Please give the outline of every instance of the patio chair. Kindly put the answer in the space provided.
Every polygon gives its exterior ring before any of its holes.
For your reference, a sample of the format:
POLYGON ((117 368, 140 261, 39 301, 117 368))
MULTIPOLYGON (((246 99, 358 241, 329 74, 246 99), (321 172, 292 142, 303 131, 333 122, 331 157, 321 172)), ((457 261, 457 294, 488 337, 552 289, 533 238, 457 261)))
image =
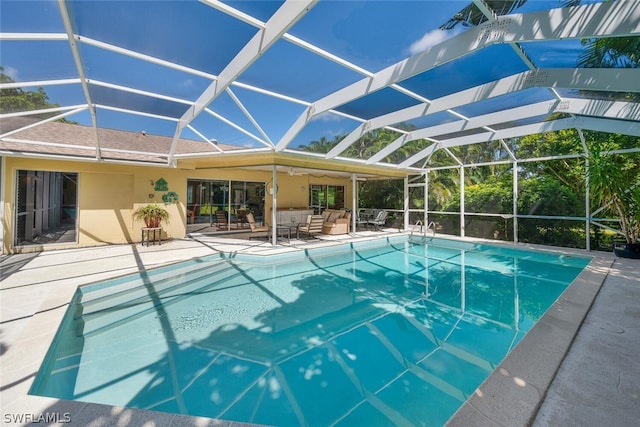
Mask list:
POLYGON ((384 210, 380 210, 374 219, 368 221, 367 224, 375 225, 374 226, 375 230, 379 230, 381 226, 384 226, 386 219, 388 215, 388 212, 384 210))
POLYGON ((324 219, 322 215, 308 215, 305 224, 298 226, 297 231, 297 237, 299 240, 301 232, 308 234, 309 238, 313 237, 314 234, 318 234, 322 232, 323 225, 324 223, 324 219))
POLYGON ((358 227, 363 225, 367 226, 368 221, 372 218, 366 213, 366 210, 361 210, 356 213, 356 231, 358 227))
POLYGON ((198 204, 194 204, 190 209, 188 207, 187 212, 187 216, 189 220, 188 223, 190 224, 194 224, 196 223, 196 219, 198 207, 198 204))
POLYGON ((225 230, 227 229, 229 224, 228 219, 227 212, 223 210, 218 210, 214 213, 216 214, 217 228, 220 230, 225 230))
POLYGON ((256 225, 255 219, 252 213, 247 213, 246 215, 246 219, 249 224, 252 233, 257 232, 269 232, 270 228, 269 226, 265 225, 259 225, 261 226, 256 225))
POLYGON ((237 227, 240 228, 244 228, 244 224, 245 224, 249 223, 247 218, 248 212, 245 210, 237 210, 236 214, 237 222, 237 227))

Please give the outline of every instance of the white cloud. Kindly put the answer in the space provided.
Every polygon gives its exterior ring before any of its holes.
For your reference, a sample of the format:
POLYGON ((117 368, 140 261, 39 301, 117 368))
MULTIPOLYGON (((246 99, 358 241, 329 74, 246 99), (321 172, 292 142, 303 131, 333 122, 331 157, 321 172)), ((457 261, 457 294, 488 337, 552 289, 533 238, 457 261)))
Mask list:
POLYGON ((189 88, 194 86, 194 82, 193 79, 186 79, 181 82, 181 86, 184 88, 189 88))
POLYGON ((315 119, 313 120, 318 120, 325 123, 330 122, 338 122, 343 120, 344 118, 336 114, 335 114, 328 112, 324 112, 313 118, 315 119))
POLYGON ((412 43, 409 48, 409 51, 411 55, 421 52, 446 40, 462 32, 462 30, 455 29, 451 30, 446 30, 436 29, 426 33, 418 40, 412 43))

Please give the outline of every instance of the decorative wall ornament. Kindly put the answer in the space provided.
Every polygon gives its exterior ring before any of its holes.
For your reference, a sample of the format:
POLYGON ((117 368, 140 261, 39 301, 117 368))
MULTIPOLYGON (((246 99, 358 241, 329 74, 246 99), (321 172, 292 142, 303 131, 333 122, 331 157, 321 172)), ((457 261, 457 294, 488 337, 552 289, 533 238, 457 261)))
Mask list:
POLYGON ((162 177, 155 181, 155 184, 154 191, 167 191, 169 190, 168 186, 168 182, 163 178, 162 177))
POLYGON ((172 191, 169 192, 164 194, 162 197, 163 202, 166 204, 174 203, 178 201, 178 195, 176 192, 172 191))

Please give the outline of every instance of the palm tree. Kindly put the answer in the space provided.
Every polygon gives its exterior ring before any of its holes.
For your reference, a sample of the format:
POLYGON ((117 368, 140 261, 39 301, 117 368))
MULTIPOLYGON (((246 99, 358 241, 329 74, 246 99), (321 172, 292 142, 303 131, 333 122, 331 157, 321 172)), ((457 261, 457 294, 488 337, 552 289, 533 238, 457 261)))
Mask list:
POLYGON ((640 67, 640 37, 612 37, 614 38, 586 39, 582 41, 583 49, 582 53, 578 56, 578 67, 591 68, 636 68, 640 67))
POLYGON ((610 153, 617 145, 608 141, 595 141, 590 145, 589 166, 587 172, 592 194, 595 200, 603 206, 609 206, 619 217, 621 229, 627 244, 633 245, 636 256, 640 258, 640 182, 638 178, 638 164, 640 157, 610 153))
MULTIPOLYGON (((582 40, 583 50, 579 56, 577 62, 577 67, 592 68, 640 68, 640 37, 613 37, 611 38, 589 39, 582 40)), ((622 94, 614 92, 594 91, 581 90, 580 92, 596 98, 615 99, 619 99, 622 97, 625 101, 640 102, 640 93, 634 92, 630 92, 622 94)))
MULTIPOLYGON (((446 30, 453 29, 456 25, 460 24, 467 27, 478 26, 489 19, 474 3, 470 3, 458 12, 444 24, 439 29, 446 30)), ((500 16, 511 13, 516 9, 522 6, 528 0, 513 0, 509 1, 499 0, 485 0, 485 4, 498 16, 500 16)), ((576 6, 580 4, 580 0, 562 0, 559 4, 563 7, 576 6)))
MULTIPOLYGON (((470 3, 458 12, 439 28, 443 30, 449 30, 460 24, 467 27, 477 26, 488 20, 488 18, 474 3, 470 3)), ((489 0, 484 3, 499 16, 510 13, 524 4, 528 0, 499 1, 501 0, 489 0)))
POLYGON ((339 142, 338 137, 332 141, 328 141, 324 136, 319 139, 313 141, 307 145, 303 145, 299 146, 299 150, 319 153, 327 153, 339 142))

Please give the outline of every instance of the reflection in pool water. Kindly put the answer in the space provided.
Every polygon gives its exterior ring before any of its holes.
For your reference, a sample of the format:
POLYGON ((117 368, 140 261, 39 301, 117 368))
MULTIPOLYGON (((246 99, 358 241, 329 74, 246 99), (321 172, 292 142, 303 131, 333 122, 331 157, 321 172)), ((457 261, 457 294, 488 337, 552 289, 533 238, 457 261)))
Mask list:
POLYGON ((39 395, 270 425, 443 425, 527 332, 591 259, 433 239, 418 243, 398 238, 310 252, 306 254, 264 259, 241 257, 224 260, 213 257, 186 262, 82 288, 70 307, 31 393, 39 395))

